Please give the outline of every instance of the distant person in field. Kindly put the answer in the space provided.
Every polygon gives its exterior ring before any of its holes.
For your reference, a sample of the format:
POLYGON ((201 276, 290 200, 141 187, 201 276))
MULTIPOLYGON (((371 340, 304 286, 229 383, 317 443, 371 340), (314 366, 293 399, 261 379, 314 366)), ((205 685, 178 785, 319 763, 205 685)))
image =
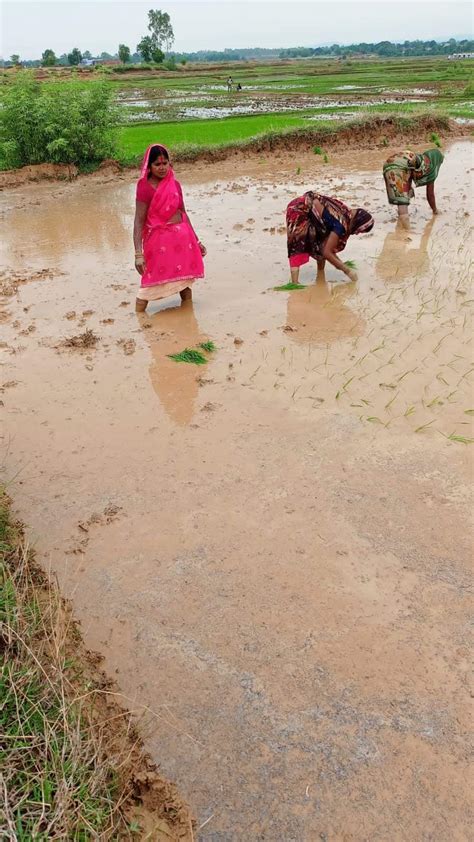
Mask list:
POLYGON ((238 92, 242 91, 242 86, 239 82, 236 87, 236 91, 238 92))
POLYGON ((168 150, 164 146, 156 144, 149 147, 144 156, 140 177, 136 189, 136 208, 133 233, 135 250, 135 267, 142 279, 136 302, 136 312, 145 312, 148 302, 158 300, 179 293, 182 300, 192 300, 192 285, 196 279, 204 277, 203 258, 206 254, 206 249, 196 236, 185 209, 181 186, 175 177, 168 150))
POLYGON ((372 215, 362 208, 351 208, 336 198, 328 197, 309 190, 302 196, 293 200, 288 204, 286 214, 287 240, 291 279, 292 283, 298 284, 300 267, 308 262, 310 257, 317 261, 318 269, 323 270, 326 260, 346 275, 350 281, 357 281, 357 273, 338 258, 337 254, 345 248, 349 235, 370 232, 375 224, 372 215))
POLYGON ((228 92, 231 92, 232 90, 233 85, 233 81, 232 77, 229 77, 227 80, 227 88, 228 92))
POLYGON ((411 151, 406 151, 394 154, 389 157, 383 166, 383 172, 389 203, 397 206, 399 216, 404 223, 408 223, 408 210, 410 202, 414 195, 413 184, 417 187, 426 186, 426 197, 433 214, 438 214, 436 203, 434 184, 445 156, 437 147, 421 153, 415 153, 411 151))

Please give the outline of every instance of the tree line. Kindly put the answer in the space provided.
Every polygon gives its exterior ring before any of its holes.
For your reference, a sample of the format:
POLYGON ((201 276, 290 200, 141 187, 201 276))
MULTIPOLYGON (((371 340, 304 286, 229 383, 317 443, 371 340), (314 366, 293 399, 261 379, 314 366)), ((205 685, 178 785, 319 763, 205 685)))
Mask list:
POLYGON ((130 48, 124 44, 119 45, 117 53, 113 55, 103 51, 98 57, 93 57, 89 50, 83 52, 77 47, 73 48, 70 53, 64 53, 58 58, 52 49, 46 49, 42 54, 41 60, 35 60, 21 61, 19 54, 11 55, 10 62, 6 62, 7 66, 11 65, 29 67, 77 66, 83 62, 93 61, 97 62, 117 59, 123 64, 133 62, 137 63, 143 61, 148 62, 163 63, 174 41, 174 33, 169 14, 160 10, 148 10, 148 30, 149 34, 142 37, 136 48, 136 52, 132 55, 130 48))
POLYGON ((373 43, 361 42, 343 46, 338 44, 323 47, 309 48, 298 47, 281 50, 279 54, 279 58, 306 57, 322 57, 326 56, 347 57, 361 55, 375 55, 383 57, 438 56, 448 55, 457 52, 474 52, 474 41, 469 39, 457 40, 452 38, 444 42, 438 42, 434 40, 422 41, 423 40, 406 41, 399 43, 384 41, 373 43))
POLYGON ((322 47, 295 47, 284 49, 252 48, 213 50, 203 50, 195 52, 169 52, 174 41, 174 34, 169 15, 161 10, 149 10, 148 15, 149 21, 148 26, 149 34, 142 37, 133 54, 127 45, 120 44, 116 53, 103 52, 98 56, 94 56, 87 50, 83 52, 76 47, 69 53, 64 53, 57 58, 53 50, 47 48, 43 53, 41 59, 21 61, 18 54, 12 55, 7 65, 21 65, 27 67, 77 66, 84 61, 99 61, 119 60, 122 64, 143 62, 163 63, 167 56, 170 63, 243 61, 263 59, 272 59, 332 57, 347 59, 355 56, 404 57, 441 56, 459 52, 474 52, 474 40, 466 39, 457 40, 453 38, 443 42, 417 40, 400 43, 385 41, 374 43, 363 42, 346 45, 334 44, 322 47))

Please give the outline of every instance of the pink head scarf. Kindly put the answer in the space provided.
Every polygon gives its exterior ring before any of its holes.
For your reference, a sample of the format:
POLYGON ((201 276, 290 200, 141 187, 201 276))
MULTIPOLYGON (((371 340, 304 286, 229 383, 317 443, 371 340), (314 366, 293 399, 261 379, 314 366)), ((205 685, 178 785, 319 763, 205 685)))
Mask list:
MULTIPOLYGON (((171 163, 166 175, 157 185, 153 199, 149 207, 147 221, 149 227, 153 227, 161 224, 165 224, 171 216, 175 213, 179 206, 180 198, 173 169, 171 163)), ((146 151, 143 160, 141 170, 141 179, 147 179, 148 173, 150 153, 156 146, 170 157, 167 148, 160 144, 155 143, 149 146, 146 151)))
MULTIPOLYGON (((142 163, 141 170, 141 178, 146 178, 148 174, 149 159, 151 151, 156 147, 163 151, 170 161, 170 155, 168 149, 164 145, 157 143, 153 143, 146 149, 142 163)), ((171 162, 170 167, 171 169, 171 162)))

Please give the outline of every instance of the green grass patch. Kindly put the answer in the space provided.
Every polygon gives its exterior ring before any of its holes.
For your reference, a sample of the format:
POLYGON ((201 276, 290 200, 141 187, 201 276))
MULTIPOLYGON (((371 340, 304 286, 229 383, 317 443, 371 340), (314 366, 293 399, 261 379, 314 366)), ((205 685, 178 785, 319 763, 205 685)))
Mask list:
POLYGON ((160 142, 176 151, 196 148, 224 146, 247 140, 273 132, 281 132, 306 126, 306 121, 304 117, 289 115, 261 115, 245 117, 235 117, 219 120, 193 120, 176 123, 144 124, 123 127, 119 132, 119 159, 126 161, 135 160, 142 155, 147 146, 154 142, 159 134, 160 142))

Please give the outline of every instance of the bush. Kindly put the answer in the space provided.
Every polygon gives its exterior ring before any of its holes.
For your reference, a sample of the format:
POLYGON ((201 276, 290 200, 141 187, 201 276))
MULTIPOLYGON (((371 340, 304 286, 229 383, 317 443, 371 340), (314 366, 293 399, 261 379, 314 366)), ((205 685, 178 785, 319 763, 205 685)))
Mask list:
POLYGON ((116 110, 112 103, 112 93, 102 81, 83 83, 77 81, 45 83, 41 84, 33 79, 30 73, 24 71, 4 90, 0 115, 0 167, 11 168, 40 163, 71 163, 80 167, 109 157, 114 154, 115 138, 116 110))

